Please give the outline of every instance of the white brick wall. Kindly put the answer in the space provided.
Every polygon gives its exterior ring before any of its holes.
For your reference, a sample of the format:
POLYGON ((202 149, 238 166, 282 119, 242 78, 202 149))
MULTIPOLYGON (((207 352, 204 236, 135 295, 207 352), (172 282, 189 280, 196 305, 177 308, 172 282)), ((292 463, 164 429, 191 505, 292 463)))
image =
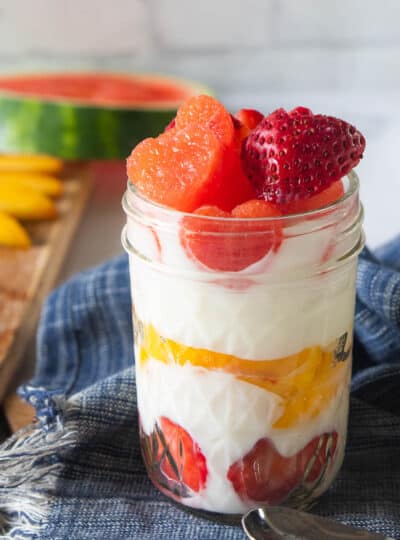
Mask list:
POLYGON ((61 54, 84 55, 109 55, 144 49, 150 45, 149 34, 147 30, 146 11, 145 4, 140 0, 3 0, 0 6, 0 57, 4 55, 38 55, 42 54, 51 55, 61 54))
POLYGON ((275 38, 277 42, 286 44, 295 43, 329 45, 335 45, 339 47, 349 46, 356 44, 379 46, 400 42, 399 22, 400 14, 400 2, 396 0, 384 0, 380 2, 375 0, 277 0, 278 13, 273 27, 275 31, 275 38))
POLYGON ((99 68, 139 70, 167 72, 204 81, 219 91, 228 94, 251 90, 255 93, 317 90, 361 93, 400 89, 400 0, 257 0, 2 0, 0 7, 0 70, 38 67, 61 68, 89 66, 99 68))
POLYGON ((178 49, 191 49, 214 50, 219 48, 225 50, 245 48, 265 45, 271 32, 269 15, 273 2, 256 0, 202 0, 198 1, 184 0, 157 0, 154 4, 154 19, 161 44, 169 48, 178 49))

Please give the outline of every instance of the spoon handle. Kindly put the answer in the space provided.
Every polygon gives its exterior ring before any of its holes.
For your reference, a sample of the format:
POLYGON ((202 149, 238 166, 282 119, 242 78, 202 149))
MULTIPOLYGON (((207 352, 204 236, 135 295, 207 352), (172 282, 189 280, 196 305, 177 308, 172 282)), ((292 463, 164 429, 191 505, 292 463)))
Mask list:
POLYGON ((243 527, 247 535, 254 540, 273 540, 277 539, 284 540, 322 540, 393 540, 384 535, 353 527, 334 520, 284 507, 270 507, 258 508, 252 510, 245 515, 242 520, 243 527), (271 536, 272 532, 276 536, 271 536))

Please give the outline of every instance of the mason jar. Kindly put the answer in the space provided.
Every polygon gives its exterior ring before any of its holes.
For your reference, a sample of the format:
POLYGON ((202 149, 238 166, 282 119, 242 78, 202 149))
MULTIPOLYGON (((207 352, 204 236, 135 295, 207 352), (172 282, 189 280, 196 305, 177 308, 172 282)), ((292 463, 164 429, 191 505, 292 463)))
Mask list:
POLYGON ((330 486, 342 464, 346 441, 350 384, 357 257, 364 243, 358 178, 354 172, 342 179, 345 194, 337 201, 321 209, 275 218, 239 219, 187 214, 155 204, 141 196, 130 182, 122 201, 128 220, 121 237, 129 257, 131 282, 138 408, 142 454, 150 478, 156 487, 173 500, 193 509, 227 515, 241 514, 256 505, 267 504, 306 508, 330 486))

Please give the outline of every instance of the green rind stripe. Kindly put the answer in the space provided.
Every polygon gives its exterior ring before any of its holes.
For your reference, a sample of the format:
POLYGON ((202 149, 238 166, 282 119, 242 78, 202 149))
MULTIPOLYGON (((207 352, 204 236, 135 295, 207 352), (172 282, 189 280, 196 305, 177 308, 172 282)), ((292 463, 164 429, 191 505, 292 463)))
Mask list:
POLYGON ((65 159, 119 159, 126 158, 137 143, 144 138, 158 135, 176 114, 176 109, 164 110, 138 108, 134 109, 106 108, 76 105, 69 103, 46 102, 37 99, 0 96, 0 153, 47 153, 65 159))

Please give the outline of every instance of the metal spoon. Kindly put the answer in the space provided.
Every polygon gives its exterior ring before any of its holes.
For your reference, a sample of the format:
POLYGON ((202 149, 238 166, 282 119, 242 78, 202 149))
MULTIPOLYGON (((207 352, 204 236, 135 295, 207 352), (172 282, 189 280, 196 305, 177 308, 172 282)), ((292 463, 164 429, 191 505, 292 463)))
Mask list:
POLYGON ((252 540, 327 540, 394 540, 384 535, 371 532, 364 529, 355 528, 332 520, 311 514, 283 507, 275 507, 271 506, 252 509, 242 517, 242 526, 247 536, 252 540))

